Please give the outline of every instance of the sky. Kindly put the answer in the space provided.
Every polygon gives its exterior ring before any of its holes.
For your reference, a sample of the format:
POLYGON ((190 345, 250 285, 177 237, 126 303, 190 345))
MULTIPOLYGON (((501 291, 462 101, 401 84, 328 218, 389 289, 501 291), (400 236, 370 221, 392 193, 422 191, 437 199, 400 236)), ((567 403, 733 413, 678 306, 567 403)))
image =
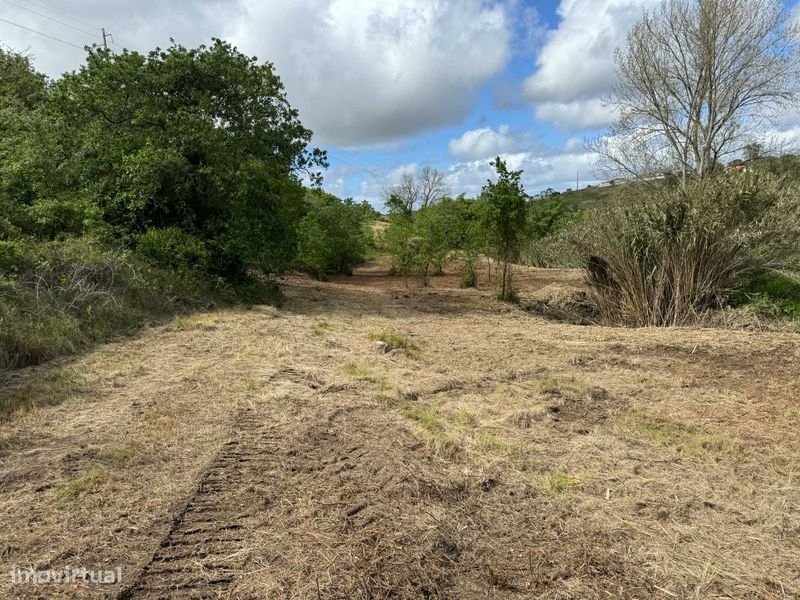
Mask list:
MULTIPOLYGON (((476 195, 493 172, 488 162, 500 154, 513 169, 523 169, 523 185, 531 195, 549 187, 559 190, 596 183, 595 157, 585 149, 585 142, 602 134, 615 117, 603 101, 614 83, 613 54, 644 9, 657 6, 657 0, 139 0, 0 0, 0 44, 30 54, 37 69, 53 77, 79 67, 85 57, 83 46, 102 42, 102 27, 110 34, 111 49, 147 50, 170 45, 170 38, 186 46, 195 46, 220 36, 245 53, 272 62, 304 124, 314 131, 313 145, 327 150, 331 166, 324 175, 323 189, 344 198, 367 199, 381 209, 381 191, 396 182, 404 172, 413 172, 427 165, 441 170, 452 194, 476 195)), ((796 115, 787 120, 785 135, 793 136, 800 124, 796 115)))

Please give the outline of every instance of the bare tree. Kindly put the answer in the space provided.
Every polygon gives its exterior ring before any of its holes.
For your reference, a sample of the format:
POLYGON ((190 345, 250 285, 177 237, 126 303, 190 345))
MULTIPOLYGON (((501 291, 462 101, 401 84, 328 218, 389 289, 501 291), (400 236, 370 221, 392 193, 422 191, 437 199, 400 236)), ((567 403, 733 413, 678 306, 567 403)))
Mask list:
POLYGON ((449 193, 448 187, 444 182, 444 178, 443 173, 426 165, 418 178, 417 185, 422 209, 436 203, 449 193))
POLYGON ((410 172, 402 174, 398 183, 392 186, 384 188, 383 193, 384 203, 390 208, 395 207, 410 213, 418 206, 424 208, 436 203, 450 192, 444 182, 443 175, 440 171, 427 166, 422 169, 419 177, 410 172))
POLYGON ((657 11, 645 13, 628 35, 627 46, 616 53, 618 81, 608 104, 619 112, 619 118, 609 133, 592 144, 592 148, 600 153, 607 171, 640 177, 648 173, 678 172, 684 181, 689 177, 702 178, 712 173, 724 158, 741 151, 757 131, 798 98, 798 77, 800 73, 800 51, 798 28, 785 4, 779 0, 664 0, 657 11))

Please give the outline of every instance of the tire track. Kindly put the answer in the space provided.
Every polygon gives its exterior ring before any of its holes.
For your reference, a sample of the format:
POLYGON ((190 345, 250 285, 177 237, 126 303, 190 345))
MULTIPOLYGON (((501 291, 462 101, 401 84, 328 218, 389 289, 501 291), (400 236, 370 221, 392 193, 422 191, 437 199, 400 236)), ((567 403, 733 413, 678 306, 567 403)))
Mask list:
POLYGON ((195 494, 181 513, 177 515, 169 532, 133 585, 118 597, 122 600, 146 600, 174 598, 202 598, 227 597, 232 590, 236 574, 241 572, 248 558, 248 534, 259 525, 255 515, 259 500, 259 480, 263 479, 268 458, 275 453, 278 444, 277 427, 268 423, 264 415, 250 406, 241 410, 235 422, 233 436, 222 448, 203 476, 195 494))

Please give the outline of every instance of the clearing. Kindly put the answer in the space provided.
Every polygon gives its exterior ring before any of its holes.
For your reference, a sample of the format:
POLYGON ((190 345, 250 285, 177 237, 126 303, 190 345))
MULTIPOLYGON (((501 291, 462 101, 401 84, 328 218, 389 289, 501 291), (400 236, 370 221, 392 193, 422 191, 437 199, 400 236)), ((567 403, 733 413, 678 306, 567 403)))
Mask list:
MULTIPOLYGON (((592 598, 784 598, 800 596, 800 489, 797 478, 800 443, 800 336, 795 334, 698 329, 629 329, 570 325, 546 320, 494 300, 490 290, 456 290, 457 274, 432 279, 430 289, 407 288, 378 260, 349 277, 321 283, 296 275, 285 280, 286 305, 192 315, 76 359, 15 372, 4 383, 1 402, 35 407, 0 424, 1 597, 8 598, 592 598), (10 569, 114 568, 122 567, 121 585, 11 585, 10 569), (389 340, 396 349, 381 355, 373 349, 377 339, 389 340)), ((581 285, 577 272, 523 269, 517 280, 523 296, 550 284, 581 285)))

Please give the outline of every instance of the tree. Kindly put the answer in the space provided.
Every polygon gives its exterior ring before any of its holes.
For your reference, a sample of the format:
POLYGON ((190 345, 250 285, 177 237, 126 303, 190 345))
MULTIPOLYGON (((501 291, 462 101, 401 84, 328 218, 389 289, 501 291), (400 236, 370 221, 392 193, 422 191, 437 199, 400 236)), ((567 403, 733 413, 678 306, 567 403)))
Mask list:
POLYGON ((757 160, 762 157, 763 153, 763 148, 761 144, 755 142, 751 142, 745 146, 744 150, 745 162, 751 163, 757 160))
POLYGON ((390 211, 394 209, 412 213, 416 207, 425 208, 434 204, 439 201, 448 194, 448 189, 445 183, 441 172, 427 166, 422 169, 421 173, 417 176, 410 172, 403 173, 398 183, 383 190, 384 203, 390 211))
POLYGON ((702 179, 715 171, 724 158, 741 151, 746 141, 779 111, 797 100, 800 69, 800 46, 797 27, 788 8, 779 0, 664 0, 658 10, 645 13, 628 35, 627 46, 615 54, 618 82, 609 100, 609 106, 619 112, 619 118, 607 136, 595 141, 592 147, 602 155, 607 171, 637 176, 661 172, 678 172, 684 183, 690 177, 702 179))
POLYGON ((481 223, 486 235, 490 249, 501 265, 499 297, 503 300, 512 300, 514 296, 511 267, 512 263, 518 260, 527 225, 526 196, 521 183, 521 171, 512 171, 508 169, 506 163, 498 157, 490 163, 496 170, 498 177, 497 182, 488 181, 482 190, 483 209, 481 223))
POLYGON ((528 204, 529 231, 532 238, 536 240, 544 238, 559 231, 573 218, 573 214, 558 195, 552 195, 535 199, 528 204))
POLYGON ((428 166, 425 166, 418 178, 417 183, 418 192, 421 208, 426 208, 437 203, 449 193, 448 187, 444 182, 443 174, 439 171, 428 166))
POLYGON ((135 245, 137 238, 149 229, 175 227, 202 240, 209 253, 209 267, 212 273, 229 280, 242 279, 251 267, 271 274, 286 269, 294 258, 297 223, 304 213, 302 173, 317 178, 314 168, 326 165, 324 153, 306 148, 312 136, 288 102, 283 85, 270 63, 260 64, 223 41, 215 40, 211 46, 189 49, 176 45, 144 55, 134 52, 112 53, 103 49, 89 50, 86 65, 56 82, 49 96, 49 110, 68 126, 63 141, 71 150, 71 158, 59 168, 74 175, 78 193, 95 199, 114 236, 135 245))
POLYGON ((47 80, 45 76, 35 71, 28 56, 9 50, 5 50, 0 47, 0 107, 6 107, 11 104, 17 103, 27 108, 32 108, 40 104, 46 98, 47 80))

